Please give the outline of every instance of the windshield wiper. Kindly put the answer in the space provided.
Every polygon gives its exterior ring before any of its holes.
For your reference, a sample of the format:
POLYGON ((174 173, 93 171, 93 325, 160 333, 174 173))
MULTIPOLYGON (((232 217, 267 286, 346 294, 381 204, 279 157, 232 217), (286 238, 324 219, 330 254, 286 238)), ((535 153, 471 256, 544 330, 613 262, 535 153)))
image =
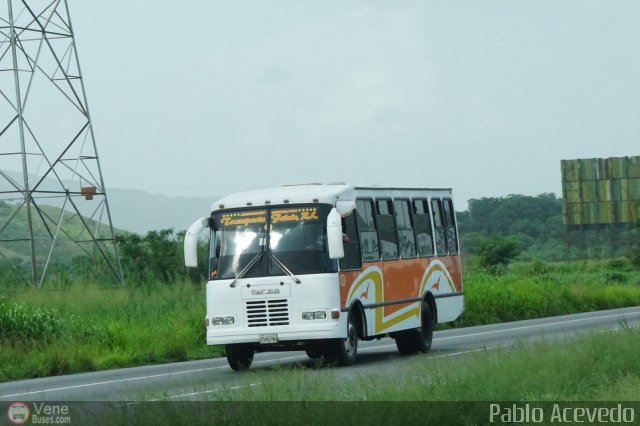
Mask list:
POLYGON ((296 284, 300 284, 301 280, 288 269, 284 263, 277 258, 270 250, 269 254, 272 259, 273 259, 275 264, 287 274, 296 284))
POLYGON ((260 260, 265 253, 265 251, 259 253, 241 270, 232 282, 231 281, 230 287, 234 287, 236 286, 236 282, 240 279, 256 264, 258 260, 260 260))
POLYGON ((300 284, 301 280, 287 268, 285 264, 281 261, 270 251, 264 251, 257 254, 238 274, 231 283, 229 287, 235 287, 238 280, 248 273, 249 271, 264 255, 266 252, 272 258, 275 264, 293 280, 296 284, 300 284))

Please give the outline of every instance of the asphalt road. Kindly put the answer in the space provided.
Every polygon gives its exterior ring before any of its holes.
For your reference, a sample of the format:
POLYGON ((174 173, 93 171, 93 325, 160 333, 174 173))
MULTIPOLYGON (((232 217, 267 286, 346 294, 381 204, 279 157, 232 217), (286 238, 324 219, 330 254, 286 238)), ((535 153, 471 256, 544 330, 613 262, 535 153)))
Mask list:
MULTIPOLYGON (((130 401, 153 400, 215 399, 215 394, 258 385, 254 374, 233 372, 228 366, 225 357, 203 360, 121 369, 0 383, 0 401, 26 400, 31 401, 130 401)), ((539 339, 560 339, 584 333, 619 329, 623 327, 640 327, 640 307, 628 308, 473 327, 439 331, 435 333, 432 349, 428 354, 416 355, 428 362, 435 358, 463 356, 468 353, 511 345, 518 340, 531 341, 539 339)), ((390 372, 400 367, 406 358, 398 354, 393 339, 387 338, 375 341, 359 343, 358 362, 355 366, 337 369, 320 366, 307 358, 304 352, 281 352, 256 354, 252 368, 269 372, 273 367, 288 364, 296 364, 309 370, 309 374, 327 373, 348 376, 370 372, 390 372)))

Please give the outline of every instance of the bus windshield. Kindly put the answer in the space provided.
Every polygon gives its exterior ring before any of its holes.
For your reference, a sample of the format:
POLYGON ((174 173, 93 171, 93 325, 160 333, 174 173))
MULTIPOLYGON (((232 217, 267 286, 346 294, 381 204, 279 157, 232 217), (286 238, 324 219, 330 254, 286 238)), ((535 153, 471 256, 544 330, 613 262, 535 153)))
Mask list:
POLYGON ((279 262, 295 275, 331 272, 337 272, 337 261, 329 259, 326 238, 326 220, 332 206, 314 205, 276 207, 218 212, 212 214, 215 236, 211 239, 212 247, 211 252, 217 260, 217 267, 212 267, 211 279, 233 279, 252 262, 254 263, 242 276, 247 277, 276 276, 286 274, 279 262))

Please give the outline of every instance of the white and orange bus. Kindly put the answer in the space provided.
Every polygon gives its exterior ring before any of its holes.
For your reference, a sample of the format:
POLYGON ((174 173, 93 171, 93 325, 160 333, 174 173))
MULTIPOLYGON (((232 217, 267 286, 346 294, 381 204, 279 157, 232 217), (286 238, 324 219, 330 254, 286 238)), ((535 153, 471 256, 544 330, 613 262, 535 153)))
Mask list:
POLYGON ((458 236, 451 189, 359 187, 341 184, 308 184, 237 193, 215 202, 210 215, 195 222, 185 236, 185 265, 197 266, 197 235, 206 228, 210 232, 209 279, 206 285, 206 339, 208 345, 224 345, 229 365, 236 370, 249 368, 256 351, 303 350, 312 358, 324 356, 341 365, 351 365, 356 361, 358 342, 389 336, 395 339, 399 351, 405 355, 430 350, 434 325, 455 320, 463 311, 463 291, 458 236))

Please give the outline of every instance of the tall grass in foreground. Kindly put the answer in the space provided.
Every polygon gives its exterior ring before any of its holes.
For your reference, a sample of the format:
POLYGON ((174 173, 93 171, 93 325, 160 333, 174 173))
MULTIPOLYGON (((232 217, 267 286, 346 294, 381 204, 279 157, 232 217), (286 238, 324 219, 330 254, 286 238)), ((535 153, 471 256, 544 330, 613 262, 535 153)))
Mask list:
POLYGON ((246 383, 253 384, 233 388, 220 392, 211 392, 211 388, 193 389, 194 395, 179 403, 169 402, 135 406, 129 411, 115 412, 113 424, 119 424, 117 418, 126 417, 129 424, 159 424, 166 425, 195 423, 244 425, 249 424, 289 425, 358 424, 489 424, 489 403, 502 402, 506 406, 518 401, 546 407, 548 421, 551 405, 558 401, 568 401, 567 407, 584 406, 589 407, 616 406, 622 401, 637 401, 640 390, 640 363, 636 362, 640 349, 640 331, 627 329, 616 333, 598 333, 567 340, 553 340, 534 343, 520 343, 514 347, 468 353, 455 357, 435 357, 431 354, 410 356, 401 363, 380 363, 375 373, 352 374, 351 369, 320 369, 312 373, 307 368, 296 366, 249 372, 246 383), (212 401, 208 404, 195 403, 194 399, 212 401))
POLYGON ((637 400, 640 393, 640 364, 637 357, 640 352, 640 330, 628 329, 619 332, 590 334, 570 340, 552 340, 518 344, 513 348, 501 348, 469 353, 454 357, 433 358, 433 354, 417 355, 391 365, 381 365, 380 372, 351 376, 343 369, 326 369, 327 374, 309 374, 306 368, 280 368, 275 371, 256 371, 251 373, 251 383, 261 384, 215 394, 204 394, 198 397, 234 401, 345 401, 436 401, 514 401, 523 400, 554 401, 558 400, 577 401, 637 400))
POLYGON ((179 282, 171 285, 152 283, 136 288, 106 288, 88 284, 76 283, 63 290, 26 290, 16 291, 0 300, 0 381, 111 368, 201 358, 219 354, 204 344, 204 293, 203 286, 185 282, 179 282))

